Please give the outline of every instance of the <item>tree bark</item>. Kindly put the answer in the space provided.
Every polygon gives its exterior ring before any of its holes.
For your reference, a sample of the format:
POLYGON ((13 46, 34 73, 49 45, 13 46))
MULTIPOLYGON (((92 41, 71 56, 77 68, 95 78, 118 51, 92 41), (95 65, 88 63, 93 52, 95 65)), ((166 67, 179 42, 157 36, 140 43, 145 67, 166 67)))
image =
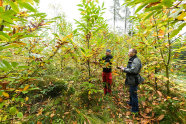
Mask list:
MULTIPOLYGON (((170 35, 169 32, 167 37, 168 39, 168 56, 166 70, 167 84, 167 95, 169 95, 170 91, 170 89, 169 84, 170 86, 169 75, 170 66, 171 58, 171 46, 170 35)), ((169 30, 169 22, 168 20, 167 26, 168 32, 169 30)), ((169 9, 168 16, 169 18, 170 12, 170 11, 169 9)))

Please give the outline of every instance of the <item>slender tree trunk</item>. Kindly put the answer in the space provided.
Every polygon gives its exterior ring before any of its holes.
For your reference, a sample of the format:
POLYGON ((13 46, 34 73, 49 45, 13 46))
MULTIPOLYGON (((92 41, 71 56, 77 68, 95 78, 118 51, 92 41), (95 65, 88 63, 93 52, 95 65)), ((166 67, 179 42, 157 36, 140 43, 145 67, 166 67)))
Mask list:
MULTIPOLYGON (((28 53, 28 57, 30 60, 31 56, 31 41, 29 39, 29 43, 30 47, 28 53)), ((30 66, 30 63, 28 59, 27 64, 28 62, 28 66, 30 66)))
MULTIPOLYGON (((169 84, 170 86, 169 75, 170 66, 171 56, 171 46, 170 35, 169 32, 167 37, 168 39, 168 56, 166 70, 167 84, 167 95, 169 95, 170 91, 169 84)), ((169 20, 167 26, 168 32, 169 30, 169 20)), ((169 18, 170 12, 170 11, 169 9, 168 16, 169 18)))
POLYGON ((167 88, 167 94, 168 96, 170 92, 169 83, 170 85, 169 76, 169 66, 167 64, 166 68, 166 72, 167 82, 166 86, 167 88))
MULTIPOLYGON (((158 88, 157 81, 157 77, 155 75, 155 80, 154 79, 155 83, 155 89, 157 92, 158 88)), ((155 74, 156 75, 158 71, 157 72, 157 67, 155 67, 155 74)))
MULTIPOLYGON (((157 78, 156 75, 154 81, 155 85, 155 89, 157 92, 158 89, 157 78)), ((159 34, 157 26, 156 27, 155 25, 156 30, 157 38, 156 36, 155 41, 159 40, 158 34, 159 36, 159 34)), ((158 73, 157 64, 155 66, 155 72, 154 70, 155 75, 158 73)), ((154 16, 153 14, 154 24, 156 25, 156 21, 154 16)), ((154 48, 157 49, 156 45, 154 48)), ((157 58, 157 55, 156 56, 157 58)))
MULTIPOLYGON (((91 70, 90 63, 90 59, 89 57, 87 62, 88 68, 88 78, 90 84, 91 82, 91 70)), ((90 48, 90 41, 91 33, 89 31, 88 34, 86 36, 87 46, 89 50, 90 48)))
POLYGON ((61 63, 61 69, 60 69, 62 73, 63 67, 63 56, 61 56, 61 60, 60 65, 61 63))
POLYGON ((116 1, 114 0, 114 10, 113 8, 114 14, 114 31, 115 33, 115 28, 116 16, 116 1))
POLYGON ((127 19, 128 9, 126 5, 125 10, 125 34, 127 34, 127 19))
POLYGON ((90 60, 89 58, 87 63, 88 65, 88 71, 89 77, 88 80, 89 78, 89 83, 91 83, 91 78, 90 65, 90 60))

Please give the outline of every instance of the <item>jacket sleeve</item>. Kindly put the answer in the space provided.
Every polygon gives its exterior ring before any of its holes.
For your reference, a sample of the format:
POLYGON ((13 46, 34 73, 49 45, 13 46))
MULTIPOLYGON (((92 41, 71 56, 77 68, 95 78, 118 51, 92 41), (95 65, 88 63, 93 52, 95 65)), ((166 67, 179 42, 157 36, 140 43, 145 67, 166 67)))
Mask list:
POLYGON ((111 57, 109 63, 110 64, 112 64, 113 60, 113 57, 111 57))
POLYGON ((126 73, 133 74, 138 74, 140 70, 141 66, 141 63, 139 59, 134 59, 132 63, 131 68, 124 68, 124 72, 126 73))

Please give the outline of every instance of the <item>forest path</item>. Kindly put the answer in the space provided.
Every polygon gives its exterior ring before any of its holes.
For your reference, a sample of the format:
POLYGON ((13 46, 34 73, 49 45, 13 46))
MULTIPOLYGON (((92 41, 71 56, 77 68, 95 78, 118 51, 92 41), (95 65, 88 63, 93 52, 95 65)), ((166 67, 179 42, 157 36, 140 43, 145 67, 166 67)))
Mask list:
MULTIPOLYGON (((119 113, 116 113, 119 118, 122 118, 123 121, 128 124, 138 123, 142 124, 153 123, 155 121, 159 121, 163 119, 164 117, 164 115, 161 115, 157 117, 155 117, 155 112, 153 112, 153 110, 151 106, 153 99, 153 97, 145 96, 145 94, 143 88, 145 86, 140 86, 140 88, 138 88, 138 96, 139 106, 140 112, 138 114, 132 113, 130 112, 131 108, 127 103, 128 100, 129 102, 129 96, 128 87, 123 87, 123 84, 119 84, 119 85, 115 90, 117 89, 117 93, 113 93, 112 96, 112 102, 116 105, 118 112, 119 113), (144 100, 143 102, 144 98, 148 98, 145 101, 144 100)), ((153 102, 154 105, 157 102, 153 102)))

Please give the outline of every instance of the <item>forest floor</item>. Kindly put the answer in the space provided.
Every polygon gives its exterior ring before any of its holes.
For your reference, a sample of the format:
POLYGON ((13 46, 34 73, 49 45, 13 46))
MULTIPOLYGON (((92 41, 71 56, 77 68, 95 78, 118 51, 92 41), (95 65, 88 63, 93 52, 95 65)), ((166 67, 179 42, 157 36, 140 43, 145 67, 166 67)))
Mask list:
MULTIPOLYGON (((170 121, 166 120, 172 116, 170 115, 172 112, 172 111, 168 111, 171 113, 168 113, 167 109, 169 109, 170 99, 173 99, 178 101, 178 98, 176 97, 173 98, 169 97, 163 96, 163 93, 161 91, 157 91, 157 93, 154 92, 148 85, 140 86, 138 91, 139 105, 140 112, 138 114, 132 113, 130 112, 131 108, 127 103, 128 100, 129 102, 129 96, 128 89, 123 87, 123 86, 121 83, 115 90, 117 90, 118 93, 114 93, 114 90, 113 92, 112 99, 111 99, 114 104, 115 104, 117 112, 114 115, 111 111, 111 117, 114 118, 120 118, 115 120, 118 120, 116 121, 110 121, 113 123, 117 123, 136 124, 136 123, 143 124, 150 124, 162 122, 160 123, 165 124, 163 123, 167 124, 171 122, 170 121), (164 105, 167 107, 162 107, 162 105, 164 105)), ((177 108, 175 107, 173 111, 176 111, 177 108)), ((179 102, 181 103, 179 104, 185 104, 183 103, 179 102)), ((109 108, 111 107, 106 107, 109 108)))
MULTIPOLYGON (((42 100, 39 96, 39 101, 34 102, 33 94, 30 94, 30 103, 26 105, 26 111, 25 118, 30 118, 27 121, 43 123, 67 123, 80 124, 78 123, 91 124, 111 124, 115 123, 137 124, 154 124, 158 123, 165 124, 181 124, 186 122, 184 118, 186 116, 185 103, 185 97, 184 92, 180 91, 180 86, 173 86, 176 88, 171 88, 171 94, 167 97, 165 87, 159 87, 164 84, 158 84, 158 90, 156 91, 151 83, 140 84, 138 88, 138 97, 140 113, 136 114, 131 112, 131 107, 127 103, 129 100, 129 96, 128 87, 124 86, 124 81, 122 76, 113 76, 113 80, 114 82, 112 90, 112 95, 103 95, 103 87, 101 81, 101 77, 97 79, 94 83, 96 87, 92 87, 98 92, 88 94, 89 90, 85 90, 89 86, 89 82, 83 87, 80 86, 84 83, 76 83, 73 81, 66 81, 68 92, 65 87, 64 93, 56 97, 51 97, 47 98, 49 94, 43 96, 47 96, 46 99, 42 97, 42 100), (74 94, 69 95, 69 90, 71 86, 76 88, 74 94)), ((41 91, 46 91, 49 89, 44 89, 41 91)), ((49 80, 49 82, 54 82, 56 81, 49 80)), ((50 86, 45 88, 50 88, 50 86)), ((37 93, 35 96, 39 94, 37 93)))
POLYGON ((182 90, 186 92, 186 82, 185 84, 186 80, 186 75, 180 75, 176 78, 172 80, 177 84, 180 85, 180 90, 182 90))

